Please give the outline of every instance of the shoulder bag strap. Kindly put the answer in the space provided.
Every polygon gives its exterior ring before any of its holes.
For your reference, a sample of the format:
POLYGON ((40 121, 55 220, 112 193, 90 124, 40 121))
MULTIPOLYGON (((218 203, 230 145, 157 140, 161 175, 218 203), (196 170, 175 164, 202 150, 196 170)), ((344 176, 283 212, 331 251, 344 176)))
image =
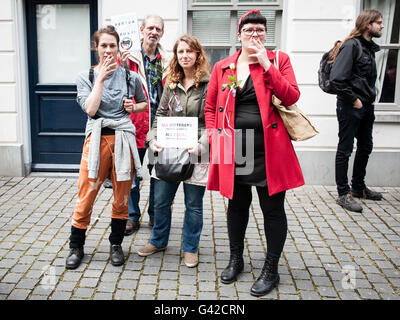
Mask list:
POLYGON ((128 67, 125 68, 126 77, 127 93, 127 97, 130 98, 129 92, 129 88, 131 76, 130 71, 128 67))
POLYGON ((93 85, 94 77, 94 70, 92 66, 89 70, 89 79, 92 85, 93 85))
POLYGON ((358 55, 356 61, 360 59, 362 55, 363 51, 363 48, 361 43, 359 39, 355 38, 352 38, 356 41, 358 48, 358 52, 359 50, 358 55))

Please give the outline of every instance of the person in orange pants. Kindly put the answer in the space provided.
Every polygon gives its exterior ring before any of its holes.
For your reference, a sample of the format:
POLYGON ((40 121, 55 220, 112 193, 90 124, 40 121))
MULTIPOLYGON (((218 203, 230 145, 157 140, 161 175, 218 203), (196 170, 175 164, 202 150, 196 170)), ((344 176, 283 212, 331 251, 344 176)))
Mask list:
MULTIPOLYGON (((90 140, 90 136, 85 142, 82 155, 81 166, 78 183, 78 198, 72 218, 72 223, 74 227, 81 229, 87 229, 89 225, 92 212, 92 207, 103 181, 108 177, 111 170, 111 180, 113 184, 113 194, 114 198, 112 206, 111 218, 123 221, 116 224, 122 224, 128 217, 128 204, 129 196, 132 180, 117 182, 114 163, 114 155, 115 135, 102 135, 100 149, 100 163, 97 180, 88 178, 87 160, 90 140)), ((132 173, 135 172, 132 165, 132 173)))
POLYGON ((69 247, 70 252, 66 260, 66 269, 76 269, 80 264, 84 255, 85 234, 90 222, 94 201, 103 182, 107 177, 111 177, 114 198, 111 213, 110 256, 111 264, 115 266, 121 265, 126 261, 121 247, 128 217, 128 211, 129 195, 135 170, 140 177, 140 162, 135 139, 136 130, 129 117, 130 113, 140 112, 146 110, 147 102, 138 74, 131 71, 126 71, 116 63, 119 45, 119 35, 111 25, 97 31, 93 36, 94 42, 99 58, 99 64, 88 72, 82 72, 77 78, 77 101, 83 110, 88 116, 85 133, 86 139, 83 148, 79 174, 77 202, 73 214, 69 247))

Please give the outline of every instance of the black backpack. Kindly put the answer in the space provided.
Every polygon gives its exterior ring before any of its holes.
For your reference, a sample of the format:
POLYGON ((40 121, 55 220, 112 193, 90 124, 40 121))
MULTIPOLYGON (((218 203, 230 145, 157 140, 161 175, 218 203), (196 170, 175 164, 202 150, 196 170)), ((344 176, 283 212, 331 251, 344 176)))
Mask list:
MULTIPOLYGON (((325 92, 331 94, 337 94, 332 87, 330 80, 329 80, 332 67, 333 63, 329 63, 329 58, 330 54, 333 49, 333 47, 331 50, 323 54, 322 58, 320 62, 320 66, 318 71, 318 75, 319 87, 325 92)), ((356 60, 358 60, 361 56, 363 51, 362 46, 359 40, 355 38, 353 38, 357 43, 359 49, 359 53, 356 60)), ((337 43, 342 41, 336 41, 335 45, 333 46, 335 47, 337 43)), ((340 50, 339 53, 337 54, 340 54, 340 50)))

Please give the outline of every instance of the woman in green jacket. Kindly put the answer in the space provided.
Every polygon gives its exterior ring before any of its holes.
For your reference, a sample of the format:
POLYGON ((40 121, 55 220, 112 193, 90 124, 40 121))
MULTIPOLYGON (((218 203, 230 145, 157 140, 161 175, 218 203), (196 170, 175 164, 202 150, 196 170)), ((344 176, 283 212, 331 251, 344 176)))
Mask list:
MULTIPOLYGON (((169 65, 169 73, 166 86, 163 93, 153 126, 146 139, 146 143, 150 148, 152 152, 161 152, 164 148, 157 140, 157 120, 161 117, 175 116, 192 117, 198 117, 198 145, 189 148, 189 153, 200 155, 208 150, 208 141, 205 127, 204 108, 209 78, 209 63, 204 50, 196 38, 189 35, 184 35, 177 40, 173 49, 173 57, 169 65)), ((184 181, 183 185, 186 208, 183 233, 183 246, 185 266, 194 267, 198 265, 198 247, 203 224, 203 198, 208 175, 208 164, 198 163, 195 167, 192 177, 184 181)), ((180 182, 168 182, 158 178, 155 184, 154 225, 150 242, 137 251, 140 256, 147 256, 166 249, 168 242, 171 224, 171 206, 180 182)))

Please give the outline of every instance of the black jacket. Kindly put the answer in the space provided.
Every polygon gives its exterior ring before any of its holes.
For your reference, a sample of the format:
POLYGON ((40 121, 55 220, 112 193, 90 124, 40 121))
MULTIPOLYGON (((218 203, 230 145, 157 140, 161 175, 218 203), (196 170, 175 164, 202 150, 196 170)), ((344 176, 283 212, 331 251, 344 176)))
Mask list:
POLYGON ((346 41, 342 46, 331 69, 330 78, 331 83, 335 91, 338 92, 338 98, 340 98, 347 102, 353 103, 358 98, 365 104, 370 104, 374 102, 376 97, 376 93, 375 84, 377 76, 375 57, 375 52, 379 51, 380 47, 372 41, 368 41, 362 35, 357 39, 359 39, 363 49, 361 57, 357 59, 359 52, 358 43, 353 39, 346 41))

